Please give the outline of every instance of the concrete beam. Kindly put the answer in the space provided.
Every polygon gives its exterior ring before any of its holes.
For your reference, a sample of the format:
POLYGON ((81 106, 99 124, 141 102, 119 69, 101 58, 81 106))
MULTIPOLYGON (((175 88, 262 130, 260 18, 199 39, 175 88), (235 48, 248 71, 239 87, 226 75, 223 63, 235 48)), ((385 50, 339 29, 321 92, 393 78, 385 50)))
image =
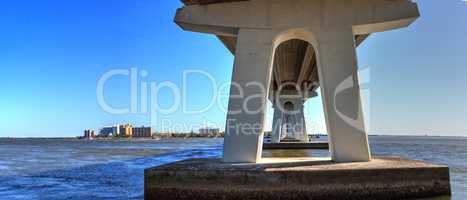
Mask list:
MULTIPOLYGON (((352 23, 354 35, 360 35, 386 31, 394 29, 403 28, 408 26, 416 20, 420 15, 417 4, 408 0, 380 0, 378 1, 374 1, 370 4, 360 4, 361 8, 355 7, 355 12, 359 13, 355 15, 354 22, 352 23)), ((366 1, 371 1, 373 0, 363 0, 366 1)))
POLYGON ((232 36, 217 36, 218 38, 224 45, 232 54, 235 54, 237 38, 232 36))
POLYGON ((246 1, 200 5, 190 5, 177 10, 175 22, 184 29, 197 32, 210 33, 218 35, 237 35, 239 28, 250 28, 265 29, 286 30, 299 27, 306 27, 315 32, 319 31, 322 27, 329 28, 340 26, 346 26, 354 28, 354 34, 366 34, 374 32, 379 32, 407 26, 420 16, 417 5, 407 0, 350 0, 346 1, 332 0, 291 0, 287 1, 279 0, 252 0, 246 1))
POLYGON ((370 35, 371 34, 362 34, 364 35, 359 35, 355 36, 355 40, 356 44, 357 47, 361 45, 370 35))
POLYGON ((310 44, 308 44, 308 46, 306 50, 305 56, 302 63, 299 75, 297 82, 301 86, 303 82, 308 79, 308 75, 310 74, 311 69, 316 61, 315 56, 315 52, 313 46, 310 44))

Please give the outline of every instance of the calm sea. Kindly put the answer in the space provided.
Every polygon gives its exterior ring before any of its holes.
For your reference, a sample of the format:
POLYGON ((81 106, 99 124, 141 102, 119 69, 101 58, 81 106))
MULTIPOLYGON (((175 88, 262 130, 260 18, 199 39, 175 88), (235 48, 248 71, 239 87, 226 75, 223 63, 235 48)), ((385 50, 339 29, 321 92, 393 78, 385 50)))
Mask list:
MULTIPOLYGON (((0 199, 45 199, 49 200, 60 199, 143 199, 143 177, 145 168, 151 167, 189 158, 212 157, 220 157, 222 148, 222 139, 169 139, 157 141, 153 140, 89 141, 82 140, 34 139, 0 139, 0 199)), ((398 155, 413 159, 448 165, 451 169, 453 196, 440 198, 445 199, 463 200, 467 199, 467 138, 431 137, 380 137, 370 137, 373 155, 398 155)), ((263 156, 302 156, 306 155, 319 156, 328 156, 327 151, 296 151, 292 152, 274 151, 266 151, 263 156)))

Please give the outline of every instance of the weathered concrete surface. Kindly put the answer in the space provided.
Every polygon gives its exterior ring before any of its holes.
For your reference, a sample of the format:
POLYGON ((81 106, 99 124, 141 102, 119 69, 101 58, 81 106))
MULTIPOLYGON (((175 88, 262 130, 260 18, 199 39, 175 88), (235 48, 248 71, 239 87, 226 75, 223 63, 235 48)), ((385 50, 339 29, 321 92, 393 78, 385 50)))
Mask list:
POLYGON ((263 146, 263 150, 282 149, 282 150, 293 149, 329 149, 329 143, 327 142, 313 142, 303 143, 297 142, 299 143, 293 142, 284 142, 282 143, 264 143, 263 146))
POLYGON ((234 164, 222 163, 220 159, 196 159, 179 162, 145 170, 145 200, 184 199, 196 200, 221 199, 227 200, 234 199, 242 200, 247 199, 330 199, 395 199, 427 197, 450 195, 449 167, 436 165, 394 157, 376 157, 371 162, 351 163, 335 163, 331 161, 310 161, 304 160, 292 162, 281 162, 250 164, 234 164))

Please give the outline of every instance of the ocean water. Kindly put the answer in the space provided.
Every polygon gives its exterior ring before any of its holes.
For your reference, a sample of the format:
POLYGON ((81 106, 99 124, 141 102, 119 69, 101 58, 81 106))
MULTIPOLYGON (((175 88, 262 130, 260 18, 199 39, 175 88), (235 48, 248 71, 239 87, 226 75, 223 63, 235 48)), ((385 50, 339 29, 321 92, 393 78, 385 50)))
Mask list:
MULTIPOLYGON (((156 166, 189 158, 221 157, 223 139, 167 139, 158 141, 152 140, 142 140, 92 141, 68 139, 0 139, 0 199, 45 199, 49 200, 74 199, 143 199, 144 175, 144 168, 156 166)), ((467 138, 433 137, 409 137, 379 136, 370 138, 370 143, 374 155, 397 155, 413 159, 439 164, 449 165, 451 169, 451 177, 453 196, 449 197, 436 198, 445 200, 462 200, 467 199, 467 138)), ((328 151, 265 151, 263 156, 328 156, 328 151)))

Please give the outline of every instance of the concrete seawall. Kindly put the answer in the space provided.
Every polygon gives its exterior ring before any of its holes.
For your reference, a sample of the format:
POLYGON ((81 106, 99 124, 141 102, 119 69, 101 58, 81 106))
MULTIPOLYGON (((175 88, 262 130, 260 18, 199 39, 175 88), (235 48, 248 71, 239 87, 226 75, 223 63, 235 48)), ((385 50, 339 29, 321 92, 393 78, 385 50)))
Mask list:
POLYGON ((380 157, 370 162, 356 163, 334 163, 330 161, 311 161, 301 160, 294 162, 279 162, 275 161, 270 163, 250 164, 226 164, 217 159, 195 159, 175 163, 145 170, 145 199, 193 199, 197 200, 212 199, 325 199, 398 199, 428 197, 450 195, 449 167, 430 164, 393 157, 380 157))

